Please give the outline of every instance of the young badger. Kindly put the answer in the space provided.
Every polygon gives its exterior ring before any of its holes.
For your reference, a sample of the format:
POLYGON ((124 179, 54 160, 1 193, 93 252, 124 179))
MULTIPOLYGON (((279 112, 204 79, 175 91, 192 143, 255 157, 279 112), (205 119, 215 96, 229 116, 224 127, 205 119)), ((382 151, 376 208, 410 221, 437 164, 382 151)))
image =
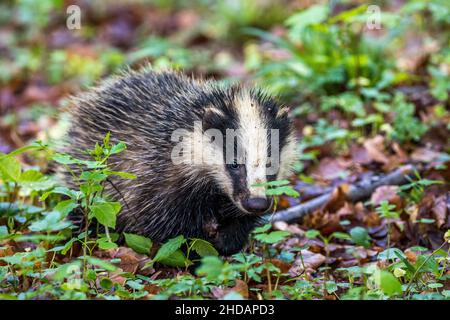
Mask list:
MULTIPOLYGON (((195 80, 175 72, 157 72, 144 70, 140 72, 131 72, 107 81, 101 86, 75 99, 76 105, 70 110, 71 125, 67 134, 65 151, 79 158, 87 158, 82 150, 93 147, 109 131, 113 142, 124 141, 127 145, 127 150, 111 158, 110 165, 114 170, 132 173, 138 176, 137 180, 113 179, 111 185, 106 183, 106 190, 110 197, 122 202, 123 207, 117 218, 116 231, 140 234, 160 243, 181 234, 186 237, 201 238, 211 242, 222 255, 234 254, 245 246, 249 234, 258 223, 261 215, 270 209, 272 201, 265 196, 265 187, 253 185, 288 177, 294 158, 295 138, 287 108, 281 108, 275 101, 256 90, 248 90, 238 86, 224 88, 211 81, 195 80), (227 162, 226 144, 208 135, 201 147, 191 147, 209 129, 226 137, 227 128, 236 130, 236 139, 232 140, 232 160, 227 162), (278 129, 279 165, 273 173, 266 169, 271 165, 271 129, 278 129), (176 129, 185 133, 180 139, 173 134, 176 129), (242 150, 238 156, 238 145, 242 150)), ((67 184, 71 180, 66 172, 67 184)))

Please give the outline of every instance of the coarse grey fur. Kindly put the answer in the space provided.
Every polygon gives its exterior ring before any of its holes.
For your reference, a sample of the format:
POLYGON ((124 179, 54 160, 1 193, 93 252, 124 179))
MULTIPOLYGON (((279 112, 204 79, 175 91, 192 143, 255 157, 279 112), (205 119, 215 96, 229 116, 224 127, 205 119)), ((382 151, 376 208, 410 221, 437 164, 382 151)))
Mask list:
MULTIPOLYGON (((181 234, 186 237, 201 238, 213 243, 220 253, 225 255, 235 253, 245 246, 250 232, 258 223, 260 214, 250 213, 242 207, 243 201, 253 196, 253 188, 248 184, 286 178, 294 159, 295 140, 291 121, 286 108, 282 108, 272 99, 256 90, 248 90, 239 86, 221 87, 212 81, 196 80, 177 72, 156 72, 145 69, 139 72, 132 71, 106 81, 100 86, 91 90, 75 99, 75 105, 70 109, 71 124, 67 133, 64 151, 78 158, 85 159, 86 155, 81 151, 92 147, 110 131, 112 142, 123 141, 127 144, 127 150, 112 157, 109 164, 114 170, 132 173, 138 176, 136 180, 113 178, 113 185, 105 184, 107 194, 124 205, 118 216, 116 231, 140 234, 161 242, 181 234), (223 132, 227 128, 244 128, 249 133, 254 127, 248 127, 249 122, 253 126, 280 129, 281 166, 277 175, 264 176, 250 168, 249 164, 230 167, 226 164, 212 166, 195 164, 174 164, 170 154, 177 143, 171 140, 174 129, 184 129, 193 133, 195 121, 202 123, 202 129, 217 128, 223 132)), ((265 152, 252 158, 265 165, 267 156, 265 152)), ((207 153, 213 156, 221 155, 221 150, 217 149, 207 153)), ((66 172, 66 181, 70 186, 72 178, 66 172)), ((259 140, 264 143, 265 136, 249 138, 259 140)), ((260 190, 258 197, 264 197, 264 190, 260 190)))

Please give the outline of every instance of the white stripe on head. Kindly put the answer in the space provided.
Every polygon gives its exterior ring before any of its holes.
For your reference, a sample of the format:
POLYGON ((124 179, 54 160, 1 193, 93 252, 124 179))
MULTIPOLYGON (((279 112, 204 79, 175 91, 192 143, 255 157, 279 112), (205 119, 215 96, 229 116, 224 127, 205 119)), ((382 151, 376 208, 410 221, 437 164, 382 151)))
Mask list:
POLYGON ((266 197, 265 191, 265 187, 253 187, 254 184, 266 183, 266 168, 268 144, 267 129, 267 125, 262 116, 256 101, 252 100, 248 92, 242 92, 235 100, 235 107, 238 115, 239 125, 240 142, 245 154, 245 161, 247 176, 247 187, 250 193, 250 197, 266 197))
MULTIPOLYGON (((190 131, 182 129, 171 136, 172 142, 177 142, 177 145, 172 149, 171 158, 173 163, 188 176, 193 176, 193 183, 199 183, 195 180, 206 174, 211 177, 222 187, 224 191, 232 197, 233 191, 232 182, 230 178, 226 173, 224 169, 225 164, 222 145, 220 139, 214 142, 210 142, 208 134, 204 135, 202 130, 202 126, 201 122, 194 122, 194 130, 190 131), (183 139, 180 141, 180 136, 183 139)), ((211 130, 213 135, 215 130, 211 130)))
POLYGON ((281 151, 280 156, 280 168, 277 176, 277 180, 281 180, 286 179, 293 173, 293 166, 298 156, 297 153, 297 140, 293 132, 287 137, 287 141, 281 151))

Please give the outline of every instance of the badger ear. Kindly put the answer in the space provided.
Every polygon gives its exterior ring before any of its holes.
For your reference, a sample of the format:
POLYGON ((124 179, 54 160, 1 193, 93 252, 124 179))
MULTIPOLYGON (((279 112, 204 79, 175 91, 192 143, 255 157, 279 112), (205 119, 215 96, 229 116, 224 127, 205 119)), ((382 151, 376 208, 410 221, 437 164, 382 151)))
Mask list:
POLYGON ((209 129, 216 129, 220 128, 223 123, 225 116, 225 114, 219 109, 215 107, 207 107, 204 111, 202 121, 202 126, 204 131, 208 130, 209 129))

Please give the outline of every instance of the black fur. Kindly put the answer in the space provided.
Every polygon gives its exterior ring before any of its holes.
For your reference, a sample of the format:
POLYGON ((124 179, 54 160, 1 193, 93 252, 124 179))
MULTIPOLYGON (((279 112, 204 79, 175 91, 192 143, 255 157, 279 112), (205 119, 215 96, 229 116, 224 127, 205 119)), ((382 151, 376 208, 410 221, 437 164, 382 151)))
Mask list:
MULTIPOLYGON (((161 242, 181 234, 187 237, 200 238, 210 241, 224 255, 232 254, 244 248, 251 230, 259 223, 259 218, 243 212, 232 202, 230 198, 206 172, 198 174, 199 182, 194 184, 192 178, 173 165, 170 156, 175 143, 171 141, 171 133, 178 128, 193 130, 194 121, 202 121, 203 129, 216 128, 224 132, 225 128, 237 128, 238 122, 233 105, 236 96, 243 90, 239 87, 221 88, 211 82, 196 81, 177 73, 169 72, 159 73, 146 71, 138 73, 132 73, 116 79, 80 98, 72 110, 72 123, 68 133, 66 152, 80 158, 86 157, 80 150, 92 148, 107 132, 111 132, 111 140, 127 142, 127 150, 113 158, 110 164, 114 169, 133 173, 139 176, 137 180, 113 179, 115 188, 106 185, 108 194, 125 205, 118 217, 116 231, 140 234, 161 242), (224 116, 207 112, 210 107, 220 109, 224 116), (121 190, 124 200, 115 189, 121 190)), ((250 94, 260 106, 271 128, 280 129, 280 146, 284 145, 292 129, 288 117, 276 117, 279 107, 273 100, 255 91, 250 94)), ((242 177, 245 177, 245 166, 236 174, 226 167, 232 178, 234 192, 244 192, 242 177)), ((68 185, 72 179, 67 178, 68 185)))

